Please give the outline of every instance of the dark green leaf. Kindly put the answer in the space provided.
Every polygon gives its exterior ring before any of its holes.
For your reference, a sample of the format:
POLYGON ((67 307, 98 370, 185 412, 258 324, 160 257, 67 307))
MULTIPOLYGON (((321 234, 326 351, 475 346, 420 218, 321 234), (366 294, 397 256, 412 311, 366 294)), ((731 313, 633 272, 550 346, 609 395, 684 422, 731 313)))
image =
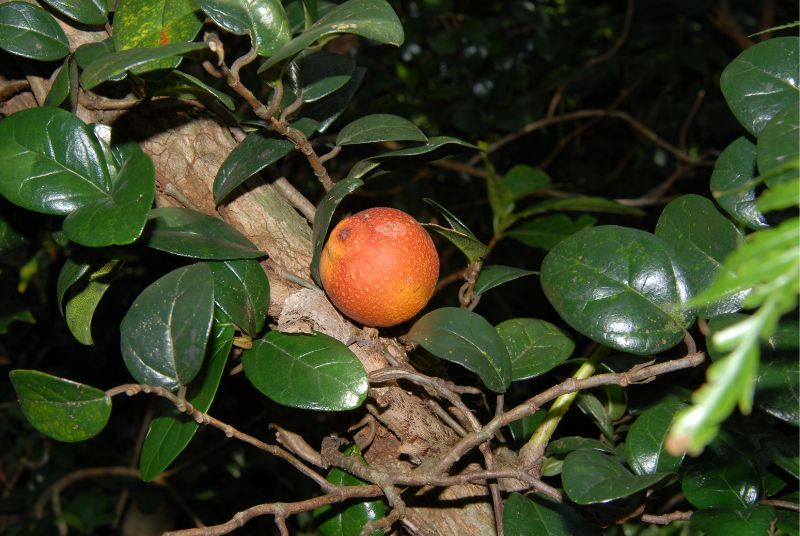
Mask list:
POLYGON ((654 405, 644 411, 634 422, 629 430, 625 444, 626 457, 628 464, 636 474, 652 474, 660 472, 676 472, 680 466, 684 456, 674 456, 666 452, 664 444, 672 420, 677 411, 687 405, 674 401, 668 401, 654 405))
POLYGON ((749 461, 737 456, 719 456, 708 461, 699 463, 688 468, 682 481, 682 489, 688 501, 698 509, 717 507, 746 508, 755 505, 761 494, 761 482, 760 475, 749 461))
POLYGON ((17 55, 41 61, 51 61, 60 59, 69 54, 69 42, 65 34, 54 18, 38 5, 20 1, 15 1, 0 4, 0 48, 17 55))
POLYGON ((162 46, 135 48, 116 52, 107 55, 101 56, 88 65, 81 76, 81 83, 84 88, 89 90, 106 81, 118 79, 130 70, 139 73, 160 68, 158 60, 182 55, 207 48, 206 43, 176 43, 162 46))
POLYGON ((233 149, 220 167, 214 180, 213 189, 216 204, 220 204, 231 192, 253 175, 282 158, 293 150, 294 146, 290 141, 280 138, 269 137, 259 131, 251 133, 239 144, 233 149))
POLYGON ((442 359, 459 364, 478 375, 487 387, 496 392, 504 392, 511 382, 512 366, 506 346, 493 326, 481 316, 468 310, 450 307, 446 307, 429 312, 421 318, 413 325, 406 338, 422 346, 434 355, 442 359))
POLYGON ((291 37, 291 31, 288 18, 282 4, 279 0, 196 0, 199 6, 218 26, 231 33, 238 35, 250 34, 250 38, 257 53, 261 56, 269 56, 288 43, 291 37))
POLYGON ((635 475, 607 455, 594 450, 578 450, 571 453, 565 458, 562 471, 562 482, 567 496, 577 504, 589 504, 602 503, 629 496, 637 492, 651 488, 669 476, 669 473, 658 473, 650 475, 635 475))
MULTIPOLYGON (((797 162, 800 157, 800 112, 800 105, 796 104, 788 106, 780 111, 767 123, 757 141, 757 164, 760 175, 767 176, 791 162, 797 162)), ((773 181, 767 180, 767 184, 773 186, 773 181)), ((795 168, 794 177, 799 176, 795 168)))
POLYGON ((173 390, 192 381, 201 368, 214 312, 214 284, 210 269, 203 262, 173 270, 146 288, 136 299, 129 309, 120 326, 121 346, 124 361, 130 373, 139 383, 157 385, 173 390))
MULTIPOLYGON (((743 243, 744 237, 732 223, 718 212, 711 201, 696 195, 684 195, 670 202, 663 211, 656 226, 655 233, 671 245, 676 254, 674 258, 681 269, 689 289, 690 295, 697 295, 709 286, 720 270, 723 262, 727 256, 743 243)), ((748 292, 744 291, 701 308, 698 312, 699 316, 712 317, 741 310, 741 303, 748 292)))
POLYGON ((336 145, 346 145, 390 141, 408 141, 427 142, 427 138, 418 127, 408 120, 398 116, 385 114, 373 114, 358 119, 343 127, 336 138, 336 145))
POLYGON ((769 121, 780 111, 788 106, 795 105, 800 97, 797 74, 800 70, 800 48, 797 37, 777 37, 757 44, 743 52, 726 67, 721 76, 720 85, 723 94, 731 110, 744 128, 757 137, 769 121))
POLYGON ((134 151, 121 163, 121 167, 112 180, 111 191, 101 199, 86 203, 68 215, 63 224, 63 229, 67 238, 82 245, 96 247, 128 244, 138 239, 144 229, 155 194, 155 168, 151 159, 135 144, 130 144, 134 151))
POLYGON ((80 23, 88 25, 104 25, 108 20, 108 0, 42 0, 46 3, 61 13, 74 20, 80 23))
POLYGON ((775 512, 771 507, 762 505, 751 508, 713 508, 705 509, 695 512, 691 518, 691 525, 709 536, 763 536, 770 533, 770 528, 776 516, 775 512))
POLYGON ((351 79, 356 68, 356 62, 350 57, 325 51, 302 53, 290 63, 288 70, 291 87, 294 93, 302 98, 303 102, 312 102, 317 101, 331 94, 346 85, 351 79))
POLYGON ((757 156, 756 146, 746 138, 741 137, 730 144, 719 156, 713 171, 710 182, 710 188, 713 196, 722 208, 738 223, 754 229, 764 228, 768 226, 763 215, 756 207, 755 176, 757 156))
POLYGON ((486 179, 488 198, 492 214, 492 219, 494 236, 502 236, 503 231, 515 222, 517 218, 513 213, 515 206, 515 198, 512 191, 501 180, 496 174, 494 167, 491 161, 488 157, 485 144, 479 144, 484 162, 484 166, 486 170, 486 179))
POLYGON ((0 122, 0 159, 4 163, 0 172, 0 193, 10 201, 27 209, 52 214, 68 214, 88 203, 106 198, 110 189, 109 171, 100 144, 89 127, 73 114, 57 108, 46 107, 28 109, 14 114, 0 122))
POLYGON ((547 410, 542 409, 536 411, 534 414, 526 416, 521 419, 512 422, 508 426, 515 443, 519 447, 525 444, 547 415, 547 410))
POLYGON ((159 208, 151 210, 149 218, 151 225, 147 243, 150 247, 175 254, 199 259, 220 260, 255 258, 265 256, 251 242, 222 220, 186 208, 159 208))
MULTIPOLYGON (((172 462, 188 445, 200 425, 190 417, 177 411, 171 404, 152 420, 142 448, 139 463, 142 481, 151 481, 169 466, 172 462)), ((228 320, 217 315, 207 351, 206 362, 195 380, 191 383, 187 392, 186 400, 198 411, 207 412, 213 401, 232 346, 234 327, 228 320)))
POLYGON ((527 165, 522 164, 512 167, 502 178, 502 182, 505 186, 512 194, 515 200, 518 200, 533 194, 549 186, 551 182, 550 177, 542 170, 531 167, 527 165))
POLYGON ((556 211, 567 211, 596 212, 637 216, 643 216, 644 212, 640 209, 633 207, 621 204, 615 201, 599 197, 581 196, 565 197, 551 199, 539 202, 517 213, 518 218, 524 218, 539 214, 556 211))
POLYGON ((319 273, 319 266, 320 258, 332 217, 338 205, 344 197, 351 193, 364 184, 361 180, 353 178, 347 178, 336 183, 332 189, 326 193, 320 202, 316 210, 313 225, 312 242, 314 247, 311 265, 311 274, 317 284, 321 286, 321 281, 319 273))
POLYGON ((302 117, 312 119, 318 122, 316 129, 319 133, 324 133, 345 110, 359 88, 363 80, 366 73, 366 68, 361 67, 357 67, 354 71, 351 77, 344 86, 330 94, 320 99, 305 105, 302 109, 302 117))
POLYGON ((543 320, 524 318, 506 320, 498 324, 496 328, 508 351, 512 366, 512 381, 520 380, 534 377, 541 375, 562 363, 571 355, 574 349, 574 343, 564 332, 554 325, 543 320))
POLYGON ((59 273, 57 280, 57 286, 56 290, 57 302, 59 309, 63 316, 63 301, 66 294, 70 287, 76 283, 89 271, 92 266, 89 262, 82 262, 77 260, 73 257, 68 257, 59 273))
POLYGON ((214 279, 214 294, 216 303, 239 328, 251 337, 255 337, 263 326, 269 304, 269 282, 263 268, 257 261, 249 259, 209 263, 214 279))
POLYGON ((470 263, 474 262, 484 257, 488 250, 487 246, 472 236, 456 231, 452 229, 433 224, 422 224, 425 228, 435 232, 449 241, 464 253, 470 263))
POLYGON ((362 160, 354 165, 349 172, 348 177, 362 178, 379 166, 388 169, 392 169, 422 162, 432 161, 468 148, 476 148, 472 145, 459 139, 446 136, 430 137, 426 144, 397 150, 381 154, 362 160))
MULTIPOLYGON (((340 505, 326 505, 313 511, 314 517, 318 524, 319 531, 325 536, 346 536, 359 534, 367 522, 382 518, 385 514, 385 506, 382 500, 373 500, 340 505)), ((359 486, 367 483, 338 468, 333 468, 328 473, 327 480, 335 485, 344 486, 359 486)), ((355 445, 345 450, 346 456, 357 457, 359 461, 365 464, 358 447, 355 445)), ((372 531, 371 536, 380 536, 384 534, 383 530, 372 531)))
POLYGON ((496 265, 489 265, 482 267, 474 285, 473 290, 474 294, 479 295, 504 283, 530 275, 534 275, 538 272, 513 267, 496 265))
POLYGON ((575 402, 578 408, 596 424, 606 439, 610 441, 614 441, 614 433, 613 424, 606 408, 599 399, 590 393, 582 392, 577 395, 575 402))
POLYGON ((329 336, 320 333, 306 334, 288 334, 272 331, 263 338, 254 342, 252 348, 243 354, 242 361, 247 378, 259 391, 280 404, 306 409, 331 411, 352 409, 361 405, 365 399, 368 387, 367 375, 360 361, 344 344, 329 336))
POLYGON ((32 370, 12 370, 9 376, 16 392, 23 412, 28 421, 40 432, 56 440, 66 442, 76 442, 88 439, 96 435, 106 426, 111 410, 111 398, 102 391, 86 385, 32 370))
POLYGON ((68 57, 61 66, 55 78, 44 102, 44 106, 51 106, 56 107, 60 106, 69 95, 70 89, 70 70, 69 68, 70 58, 68 57))
POLYGON ((172 96, 178 98, 194 97, 199 98, 211 97, 222 103, 229 111, 234 111, 236 106, 235 102, 231 97, 198 79, 188 74, 178 70, 172 70, 166 78, 160 81, 153 89, 153 95, 162 96, 172 96))
POLYGON ((569 236, 579 231, 594 225, 596 219, 588 215, 582 215, 574 220, 563 214, 554 214, 527 221, 505 232, 504 236, 513 237, 528 246, 545 250, 550 250, 557 244, 569 236))
MULTIPOLYGON (((776 526, 779 530, 784 532, 786 536, 800 536, 800 519, 795 511, 787 510, 777 510, 776 515, 777 521, 776 526)), ((794 502, 798 502, 796 499, 794 502)))
POLYGON ((330 34, 343 33, 350 33, 383 43, 397 45, 402 44, 404 37, 402 26, 391 6, 384 0, 348 0, 328 12, 305 31, 287 43, 274 53, 259 69, 260 73, 305 49, 322 37, 330 34))
POLYGON ((576 436, 569 436, 554 440, 549 443, 545 452, 546 456, 563 456, 578 450, 593 450, 610 454, 615 454, 614 448, 599 440, 595 439, 576 436))
POLYGON ((109 287, 116 274, 117 260, 112 260, 91 274, 85 287, 76 292, 67 300, 64 315, 69 330, 78 341, 85 345, 94 345, 91 333, 91 324, 94 313, 101 299, 109 287))
MULTIPOLYGON (((100 41, 87 43, 80 46, 75 50, 74 56, 79 68, 83 69, 99 58, 111 54, 115 51, 112 37, 100 41)), ((124 73, 113 80, 120 80, 125 77, 124 73)))
POLYGON ((686 285, 668 244, 658 237, 640 230, 613 226, 603 226, 579 232, 562 241, 551 250, 542 263, 541 282, 546 295, 560 315, 576 330, 605 345, 635 354, 650 355, 670 348, 682 340, 685 327, 689 324, 690 318, 685 317, 681 308, 687 294, 686 285))
POLYGON ((476 238, 473 232, 458 218, 451 212, 443 206, 430 198, 423 198, 423 201, 440 211, 442 215, 447 221, 451 228, 455 231, 473 238, 476 238))
POLYGON ((567 505, 539 494, 524 496, 518 493, 512 493, 504 503, 503 514, 503 523, 504 533, 508 536, 529 536, 534 534, 552 536, 579 536, 600 535, 599 530, 588 523, 573 509, 567 505))

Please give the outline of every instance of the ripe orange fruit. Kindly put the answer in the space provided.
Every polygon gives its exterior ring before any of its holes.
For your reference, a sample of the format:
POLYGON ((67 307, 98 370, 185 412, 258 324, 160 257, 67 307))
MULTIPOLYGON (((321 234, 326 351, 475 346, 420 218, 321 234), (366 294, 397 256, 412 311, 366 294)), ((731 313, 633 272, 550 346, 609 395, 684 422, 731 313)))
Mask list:
POLYGON ((411 318, 425 306, 433 294, 438 279, 439 261, 436 249, 429 235, 417 221, 407 214, 397 209, 379 207, 362 211, 342 220, 333 230, 322 252, 320 260, 320 274, 323 286, 333 304, 348 317, 367 326, 376 327, 393 326, 411 318))

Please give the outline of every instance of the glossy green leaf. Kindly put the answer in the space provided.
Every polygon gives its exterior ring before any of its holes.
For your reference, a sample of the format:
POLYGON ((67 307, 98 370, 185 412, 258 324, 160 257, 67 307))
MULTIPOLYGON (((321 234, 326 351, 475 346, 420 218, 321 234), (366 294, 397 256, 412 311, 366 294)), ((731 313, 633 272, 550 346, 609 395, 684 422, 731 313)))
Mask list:
POLYGON ((492 220, 494 236, 501 236, 504 230, 515 222, 517 218, 513 213, 515 208, 515 198, 513 193, 497 175, 494 166, 488 156, 486 143, 482 142, 479 145, 483 159, 486 172, 486 180, 488 199, 492 215, 492 220))
POLYGON ((302 117, 312 119, 318 122, 317 131, 323 134, 345 110, 350 103, 363 82, 366 72, 366 68, 360 67, 356 67, 350 79, 339 89, 317 100, 308 103, 302 108, 301 113, 302 117))
POLYGON ((445 219, 453 230, 473 238, 476 238, 474 234, 464 223, 445 207, 432 199, 428 198, 423 198, 423 201, 437 209, 445 219))
POLYGON ((515 443, 517 447, 521 447, 527 442, 538 427, 545 418, 547 413, 546 409, 536 410, 534 414, 526 416, 509 424, 508 426, 515 443))
POLYGON ((777 37, 757 44, 744 51, 725 68, 720 79, 721 90, 731 110, 744 128, 757 137, 772 118, 785 107, 795 105, 800 97, 800 87, 797 74, 800 70, 800 48, 798 37, 777 37))
POLYGON ((468 149, 475 149, 473 145, 458 139, 446 136, 430 137, 425 144, 393 151, 377 155, 360 161, 351 168, 348 177, 362 178, 380 166, 386 169, 395 169, 400 167, 435 160, 468 149))
POLYGON ((605 345, 634 354, 649 355, 671 348, 682 340, 684 329, 691 319, 684 316, 681 306, 687 295, 686 283, 673 258, 674 253, 663 239, 640 230, 613 226, 602 226, 579 232, 559 243, 551 250, 542 263, 541 278, 542 286, 547 297, 564 320, 581 333, 605 345))
POLYGON ((112 178, 111 190, 101 199, 86 203, 68 215, 64 221, 63 228, 66 238, 83 245, 97 247, 128 244, 138 239, 144 229, 155 194, 155 168, 151 159, 135 144, 130 144, 134 149, 122 163, 119 170, 112 178))
POLYGON ((0 193, 12 202, 27 209, 50 214, 68 214, 88 203, 106 198, 111 186, 109 172, 100 144, 89 127, 73 114, 57 108, 45 107, 28 109, 16 113, 0 122, 0 159, 4 163, 0 172, 0 193))
POLYGON ((440 235, 449 241, 464 253, 470 263, 474 262, 484 257, 488 250, 487 246, 472 236, 462 233, 452 229, 433 224, 423 224, 423 227, 440 235))
MULTIPOLYGON (((791 162, 797 162, 800 155, 800 102, 786 107, 775 114, 773 118, 767 123, 757 141, 757 164, 760 175, 765 176, 769 174, 791 162)), ((794 177, 799 175, 795 166, 794 177)), ((767 178, 767 184, 771 185, 774 183, 767 178)))
POLYGON ((557 244, 569 236, 577 232, 595 225, 596 219, 588 215, 582 215, 573 220, 573 219, 563 214, 553 214, 524 222, 504 232, 504 236, 512 237, 531 247, 546 250, 550 250, 557 244))
POLYGON ((342 128, 336 138, 336 145, 346 145, 390 141, 408 141, 427 142, 427 138, 418 127, 408 120, 398 116, 386 114, 374 114, 359 118, 342 128))
POLYGON ((756 203, 755 179, 757 156, 756 146, 746 138, 742 137, 734 141, 722 152, 718 158, 711 176, 710 187, 713 196, 722 208, 738 223, 753 229, 764 228, 768 226, 764 217, 757 208, 756 203))
POLYGON ((311 263, 311 274, 317 284, 321 286, 321 281, 319 273, 319 266, 321 254, 334 212, 342 199, 357 189, 365 183, 359 179, 351 178, 347 178, 336 183, 332 189, 324 195, 316 210, 313 225, 312 239, 313 247, 313 255, 311 263))
POLYGON ((108 22, 108 0, 42 0, 55 9, 73 20, 86 25, 103 25, 108 22))
MULTIPOLYGON (((194 0, 118 0, 113 20, 113 37, 115 48, 118 51, 147 47, 157 47, 170 44, 190 42, 194 40, 203 22, 194 0)), ((150 62, 144 67, 135 66, 130 68, 131 72, 138 73, 160 69, 170 69, 178 66, 182 58, 178 57, 169 57, 156 61, 150 62)))
POLYGON ((116 269, 119 261, 111 260, 90 275, 87 283, 84 287, 73 294, 66 302, 64 315, 69 330, 78 341, 85 345, 94 345, 91 330, 91 325, 95 310, 116 275, 116 269))
POLYGON ((33 370, 13 370, 9 375, 24 415, 37 430, 55 440, 66 442, 76 442, 88 439, 96 435, 106 426, 111 410, 111 399, 105 392, 89 386, 33 370))
POLYGON ((210 269, 202 262, 173 270, 146 288, 136 299, 128 310, 120 325, 121 349, 124 361, 131 375, 140 383, 160 386, 173 390, 192 381, 201 367, 212 322, 214 309, 214 284, 210 269))
MULTIPOLYGON (((675 252, 675 260, 681 269, 689 289, 690 295, 696 295, 708 288, 720 270, 726 257, 744 242, 744 237, 732 223, 718 212, 711 201, 696 195, 684 195, 670 202, 664 209, 656 226, 655 234, 669 243, 675 252)), ((746 295, 747 290, 702 307, 697 313, 701 316, 712 317, 740 310, 742 301, 746 295)))
POLYGON ((58 107, 66 100, 70 92, 70 70, 69 66, 70 62, 69 56, 63 63, 59 70, 45 99, 44 106, 49 106, 58 107))
POLYGON ((596 212, 637 216, 643 216, 644 212, 640 209, 619 203, 612 200, 598 197, 582 196, 576 196, 574 197, 563 197, 550 199, 539 202, 517 213, 518 218, 524 218, 539 214, 556 211, 567 211, 596 212))
POLYGON ((344 344, 331 337, 321 333, 305 334, 289 334, 271 331, 264 338, 254 341, 252 348, 243 354, 242 359, 246 376, 259 391, 279 404, 306 409, 332 411, 353 409, 361 405, 365 399, 368 387, 367 375, 360 361, 344 344))
POLYGON ((250 259, 208 263, 214 277, 214 292, 215 300, 220 309, 243 331, 253 338, 263 327, 269 304, 270 291, 269 282, 263 268, 257 261, 250 259))
POLYGON ((295 58, 289 65, 288 72, 290 87, 295 94, 302 98, 303 102, 315 102, 329 95, 345 86, 351 79, 356 69, 356 62, 350 57, 325 51, 302 53, 295 58))
MULTIPOLYGON (((79 67, 84 69, 97 59, 115 52, 113 41, 111 36, 101 41, 86 43, 78 47, 74 53, 74 57, 79 67)), ((114 80, 124 79, 125 73, 124 73, 114 80)))
POLYGON ((587 392, 582 392, 577 394, 575 401, 576 406, 597 426, 605 438, 609 441, 614 441, 614 431, 613 424, 606 408, 600 400, 592 394, 587 392))
POLYGON ((288 43, 291 37, 291 31, 288 18, 282 4, 279 0, 196 0, 197 4, 218 26, 231 33, 238 35, 249 34, 256 52, 261 56, 270 56, 288 43))
POLYGON ((345 33, 355 34, 379 42, 398 46, 403 43, 404 36, 402 26, 393 9, 385 0, 348 0, 328 12, 305 31, 287 43, 274 53, 259 69, 260 73, 305 49, 320 38, 330 34, 345 33))
POLYGON ((600 534, 600 530, 591 525, 571 507, 567 505, 540 494, 533 494, 525 496, 518 493, 512 493, 504 503, 503 512, 503 525, 504 533, 508 536, 529 536, 534 534, 552 536, 591 536, 600 534))
POLYGON ((266 136, 263 132, 257 131, 247 134, 247 137, 233 149, 220 167, 214 180, 213 191, 216 203, 220 204, 237 187, 253 175, 287 155, 294 149, 294 145, 286 139, 266 136))
MULTIPOLYGON (((190 417, 179 412, 171 403, 151 421, 147 435, 142 446, 139 464, 142 480, 151 481, 169 466, 186 447, 194 436, 200 425, 190 417)), ((198 411, 207 412, 215 397, 232 345, 234 333, 234 325, 217 313, 211 335, 204 366, 187 391, 186 399, 198 411)))
POLYGON ((484 293, 489 290, 508 282, 530 275, 534 275, 538 272, 513 267, 497 265, 489 265, 482 267, 474 285, 473 290, 474 294, 479 295, 484 293))
POLYGON ((589 504, 602 503, 622 498, 643 490, 654 487, 667 477, 670 473, 658 473, 650 475, 634 475, 627 469, 607 455, 594 450, 578 450, 571 453, 565 458, 562 470, 562 481, 565 493, 575 503, 584 505, 589 504))
POLYGON ((41 61, 51 61, 61 59, 70 53, 69 42, 64 32, 53 17, 42 8, 34 4, 21 1, 13 1, 0 4, 0 48, 13 54, 41 61))
MULTIPOLYGON (((318 524, 318 530, 325 536, 347 536, 360 534, 367 522, 383 518, 385 514, 385 506, 382 500, 374 500, 334 505, 326 505, 318 508, 313 511, 314 518, 318 524)), ((338 468, 332 468, 327 475, 327 481, 339 486, 357 486, 367 483, 350 474, 338 468)), ((356 458, 362 463, 366 464, 357 445, 353 445, 345 450, 345 455, 356 458)), ((380 536, 384 534, 383 530, 372 531, 371 536, 380 536)))
POLYGON ((420 345, 434 355, 442 359, 459 364, 478 375, 487 387, 496 392, 505 392, 512 380, 512 364, 506 346, 495 328, 481 316, 468 310, 450 307, 445 307, 427 313, 414 324, 407 335, 407 339, 420 345))
POLYGON ((636 474, 652 474, 662 472, 676 472, 682 463, 684 455, 674 456, 665 451, 664 443, 671 423, 675 413, 687 405, 674 401, 666 401, 652 406, 639 415, 629 429, 625 444, 625 451, 628 464, 636 474))
POLYGON ((595 439, 577 436, 567 436, 551 441, 548 445, 545 452, 546 456, 563 456, 578 450, 593 450, 610 454, 615 454, 614 448, 599 440, 595 439))
POLYGON ((515 200, 518 200, 529 196, 549 186, 551 182, 550 177, 543 171, 523 164, 513 166, 502 178, 502 182, 507 189, 511 192, 515 200))
POLYGON ((545 373, 562 363, 571 355, 574 349, 574 343, 567 334, 554 325, 544 320, 525 318, 505 320, 496 326, 497 331, 506 346, 512 365, 512 381, 535 377, 545 373))
POLYGON ((60 271, 57 279, 56 292, 57 302, 59 309, 63 316, 63 304, 64 298, 69 288, 79 281, 92 267, 91 263, 77 260, 73 257, 68 257, 64 263, 60 271))
POLYGON ((771 533, 770 528, 776 517, 775 511, 771 507, 762 505, 751 508, 710 508, 697 511, 691 516, 691 525, 708 536, 762 536, 771 533))
POLYGON ((746 508, 755 505, 761 494, 761 478, 757 471, 749 461, 737 456, 719 456, 709 460, 693 465, 688 468, 682 480, 682 490, 687 500, 698 509, 717 507, 746 508))
POLYGON ((160 68, 159 61, 164 59, 182 55, 207 48, 205 43, 177 43, 160 46, 135 48, 116 52, 99 57, 87 66, 81 76, 81 83, 84 88, 89 90, 106 81, 118 79, 124 76, 127 71, 133 71, 139 73, 160 68))
POLYGON ((235 110, 236 104, 230 96, 205 83, 201 80, 179 70, 172 70, 166 78, 155 83, 152 88, 154 96, 171 96, 177 98, 197 98, 201 99, 211 97, 226 107, 230 112, 235 110))
POLYGON ((199 259, 220 260, 255 258, 265 256, 252 243, 229 225, 223 221, 190 209, 169 207, 151 210, 149 218, 151 222, 147 239, 147 245, 153 248, 175 254, 199 259))

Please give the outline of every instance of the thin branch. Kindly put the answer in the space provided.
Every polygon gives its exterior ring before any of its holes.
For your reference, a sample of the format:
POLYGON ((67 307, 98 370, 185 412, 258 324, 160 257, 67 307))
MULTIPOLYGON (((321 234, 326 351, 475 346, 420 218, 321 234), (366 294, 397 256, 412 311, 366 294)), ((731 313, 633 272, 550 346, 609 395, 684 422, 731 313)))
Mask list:
POLYGON ((778 508, 789 510, 797 512, 800 512, 800 504, 793 502, 784 500, 774 499, 763 499, 759 500, 759 504, 771 506, 778 508))
POLYGON ((316 209, 314 205, 299 191, 284 177, 280 177, 273 183, 283 197, 311 223, 313 223, 316 209))
POLYGON ((629 32, 634 12, 635 0, 628 0, 626 10, 625 18, 622 31, 618 38, 609 50, 604 53, 589 60, 585 65, 585 67, 596 65, 604 62, 608 60, 612 57, 619 51, 626 40, 629 32))
POLYGON ((660 515, 643 514, 640 519, 644 522, 659 525, 667 525, 675 521, 682 521, 689 520, 694 512, 688 511, 677 511, 671 513, 660 515))
POLYGON ((706 95, 705 89, 700 89, 697 93, 695 100, 686 117, 680 130, 679 139, 680 148, 686 149, 688 131, 706 95))

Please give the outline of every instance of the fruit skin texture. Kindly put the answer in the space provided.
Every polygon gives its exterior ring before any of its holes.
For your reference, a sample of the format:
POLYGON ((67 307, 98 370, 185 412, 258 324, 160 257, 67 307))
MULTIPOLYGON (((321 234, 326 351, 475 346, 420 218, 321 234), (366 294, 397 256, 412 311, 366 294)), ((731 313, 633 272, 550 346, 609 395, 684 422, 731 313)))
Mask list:
POLYGON ((392 208, 377 207, 365 210, 342 220, 333 230, 323 249, 320 260, 320 274, 323 286, 334 305, 348 317, 367 326, 376 327, 393 326, 411 318, 425 306, 433 294, 438 279, 439 269, 438 255, 430 236, 418 222, 406 213, 392 208))

